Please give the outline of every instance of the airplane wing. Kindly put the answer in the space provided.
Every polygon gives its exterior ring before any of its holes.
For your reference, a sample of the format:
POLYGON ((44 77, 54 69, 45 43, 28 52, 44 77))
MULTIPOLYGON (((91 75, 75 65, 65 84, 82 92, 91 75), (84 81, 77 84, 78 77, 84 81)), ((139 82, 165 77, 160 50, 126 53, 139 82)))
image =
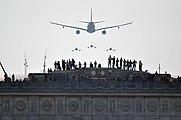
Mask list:
POLYGON ((78 27, 67 25, 61 24, 53 22, 50 21, 51 24, 59 25, 59 26, 71 28, 82 30, 83 30, 87 31, 88 30, 80 27, 78 27))
POLYGON ((100 28, 96 29, 95 31, 103 30, 113 28, 117 27, 120 28, 118 27, 128 25, 133 23, 131 22, 127 23, 123 23, 125 24, 111 26, 100 28))

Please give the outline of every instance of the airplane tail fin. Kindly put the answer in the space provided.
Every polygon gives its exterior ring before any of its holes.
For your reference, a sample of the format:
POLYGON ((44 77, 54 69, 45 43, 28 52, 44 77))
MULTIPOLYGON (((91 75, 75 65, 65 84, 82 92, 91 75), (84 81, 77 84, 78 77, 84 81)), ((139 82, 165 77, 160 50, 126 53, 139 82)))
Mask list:
POLYGON ((90 22, 92 22, 92 7, 91 10, 91 15, 90 22))
POLYGON ((88 23, 92 22, 95 24, 97 23, 101 23, 105 21, 99 21, 95 22, 94 23, 92 19, 92 7, 91 10, 90 22, 84 21, 80 21, 78 22, 84 23, 88 23))
POLYGON ((91 10, 90 22, 84 21, 80 21, 78 22, 84 23, 88 23, 93 22, 92 19, 92 7, 91 10))
POLYGON ((93 17, 92 19, 93 15, 92 8, 91 9, 91 13, 90 22, 91 22, 95 23, 93 24, 100 23, 104 22, 105 21, 101 21, 93 22, 93 17))

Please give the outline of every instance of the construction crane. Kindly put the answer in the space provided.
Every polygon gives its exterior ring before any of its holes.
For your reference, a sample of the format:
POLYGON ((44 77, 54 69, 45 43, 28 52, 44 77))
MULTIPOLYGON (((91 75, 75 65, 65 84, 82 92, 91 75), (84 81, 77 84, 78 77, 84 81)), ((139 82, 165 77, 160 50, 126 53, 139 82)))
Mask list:
POLYGON ((7 81, 11 81, 11 78, 8 77, 7 73, 4 68, 1 62, 0 63, 1 67, 4 73, 4 80, 7 81))

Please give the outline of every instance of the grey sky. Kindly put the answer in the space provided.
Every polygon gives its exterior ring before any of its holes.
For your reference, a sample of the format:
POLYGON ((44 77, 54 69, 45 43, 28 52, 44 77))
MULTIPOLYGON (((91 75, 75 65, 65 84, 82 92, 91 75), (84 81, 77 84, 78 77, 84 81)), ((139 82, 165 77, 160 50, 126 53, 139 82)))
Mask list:
MULTIPOLYGON (((107 67, 107 59, 109 54, 128 59, 142 60, 144 65, 143 68, 144 70, 148 69, 149 72, 155 72, 158 68, 158 64, 161 64, 161 71, 170 73, 173 75, 181 75, 181 52, 180 54, 181 48, 180 46, 181 42, 181 1, 179 0, 52 0, 0 0, 0 59, 7 70, 8 73, 24 74, 24 49, 28 54, 28 72, 40 72, 43 68, 43 58, 46 48, 48 49, 47 63, 47 67, 53 67, 54 60, 68 59, 75 58, 76 62, 80 61, 82 62, 86 61, 88 62, 97 60, 102 66, 107 67), (107 30, 107 35, 102 35, 101 31, 90 34, 82 30, 79 36, 75 34, 75 29, 64 28, 50 24, 49 20, 56 22, 61 23, 83 27, 87 26, 77 21, 82 20, 89 21, 91 7, 93 10, 93 21, 104 20, 104 23, 97 24, 96 27, 100 27, 119 24, 127 22, 133 21, 133 24, 124 27, 107 30), (89 50, 85 47, 92 43, 100 47, 95 50, 89 50), (117 48, 116 52, 109 53, 104 50, 111 46, 117 48), (76 46, 84 50, 80 52, 72 53, 71 50, 76 46)), ((0 71, 0 75, 4 75, 1 69, 0 71)))

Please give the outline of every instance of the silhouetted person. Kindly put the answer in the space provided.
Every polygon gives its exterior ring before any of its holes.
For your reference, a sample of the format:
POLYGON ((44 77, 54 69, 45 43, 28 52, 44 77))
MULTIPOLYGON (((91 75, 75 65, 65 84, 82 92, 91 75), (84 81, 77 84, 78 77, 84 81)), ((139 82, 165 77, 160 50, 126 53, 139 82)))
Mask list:
POLYGON ((129 70, 130 64, 128 59, 126 63, 128 64, 126 64, 127 66, 127 70, 129 70))
POLYGON ((64 71, 66 67, 65 63, 65 60, 62 59, 62 67, 64 71))
POLYGON ((120 69, 122 69, 122 63, 123 61, 121 56, 120 63, 120 69))
POLYGON ((98 67, 97 66, 97 62, 95 60, 94 64, 94 68, 98 67))
POLYGON ((70 68, 69 61, 67 59, 66 66, 66 70, 70 70, 70 68))
POLYGON ((113 60, 112 67, 113 69, 115 66, 115 56, 111 59, 113 60))
POLYGON ((57 68, 57 62, 55 60, 54 67, 55 71, 57 68))
POLYGON ((86 68, 87 63, 85 61, 84 64, 84 68, 86 68))
POLYGON ((112 58, 110 54, 108 60, 108 68, 111 68, 111 62, 112 58))
POLYGON ((101 68, 101 64, 98 64, 98 68, 101 68))
POLYGON ((136 68, 137 60, 136 62, 134 58, 133 65, 133 69, 135 72, 136 68))
POLYGON ((72 66, 75 70, 75 61, 72 57, 72 63, 71 61, 72 65, 72 66))
POLYGON ((79 64, 79 69, 81 69, 82 64, 81 64, 80 60, 79 62, 78 66, 79 64))
POLYGON ((119 59, 117 57, 116 62, 116 66, 118 70, 119 67, 119 59))
POLYGON ((48 68, 48 73, 52 72, 52 69, 50 68, 48 68))
POLYGON ((69 69, 70 71, 72 68, 72 61, 69 59, 67 62, 69 69))
POLYGON ((139 71, 142 71, 142 67, 143 63, 142 64, 141 60, 139 60, 139 71))
POLYGON ((7 80, 8 78, 8 76, 6 72, 4 75, 4 80, 7 80))
POLYGON ((57 61, 57 68, 60 72, 61 71, 60 62, 61 61, 57 61))
POLYGON ((130 70, 133 70, 132 64, 133 64, 131 60, 130 59, 129 64, 130 70))
POLYGON ((13 73, 12 78, 13 83, 15 79, 15 75, 13 73))
POLYGON ((90 62, 90 68, 93 68, 93 64, 94 63, 90 62))
POLYGON ((123 68, 125 71, 126 64, 126 60, 124 58, 123 63, 123 68))

